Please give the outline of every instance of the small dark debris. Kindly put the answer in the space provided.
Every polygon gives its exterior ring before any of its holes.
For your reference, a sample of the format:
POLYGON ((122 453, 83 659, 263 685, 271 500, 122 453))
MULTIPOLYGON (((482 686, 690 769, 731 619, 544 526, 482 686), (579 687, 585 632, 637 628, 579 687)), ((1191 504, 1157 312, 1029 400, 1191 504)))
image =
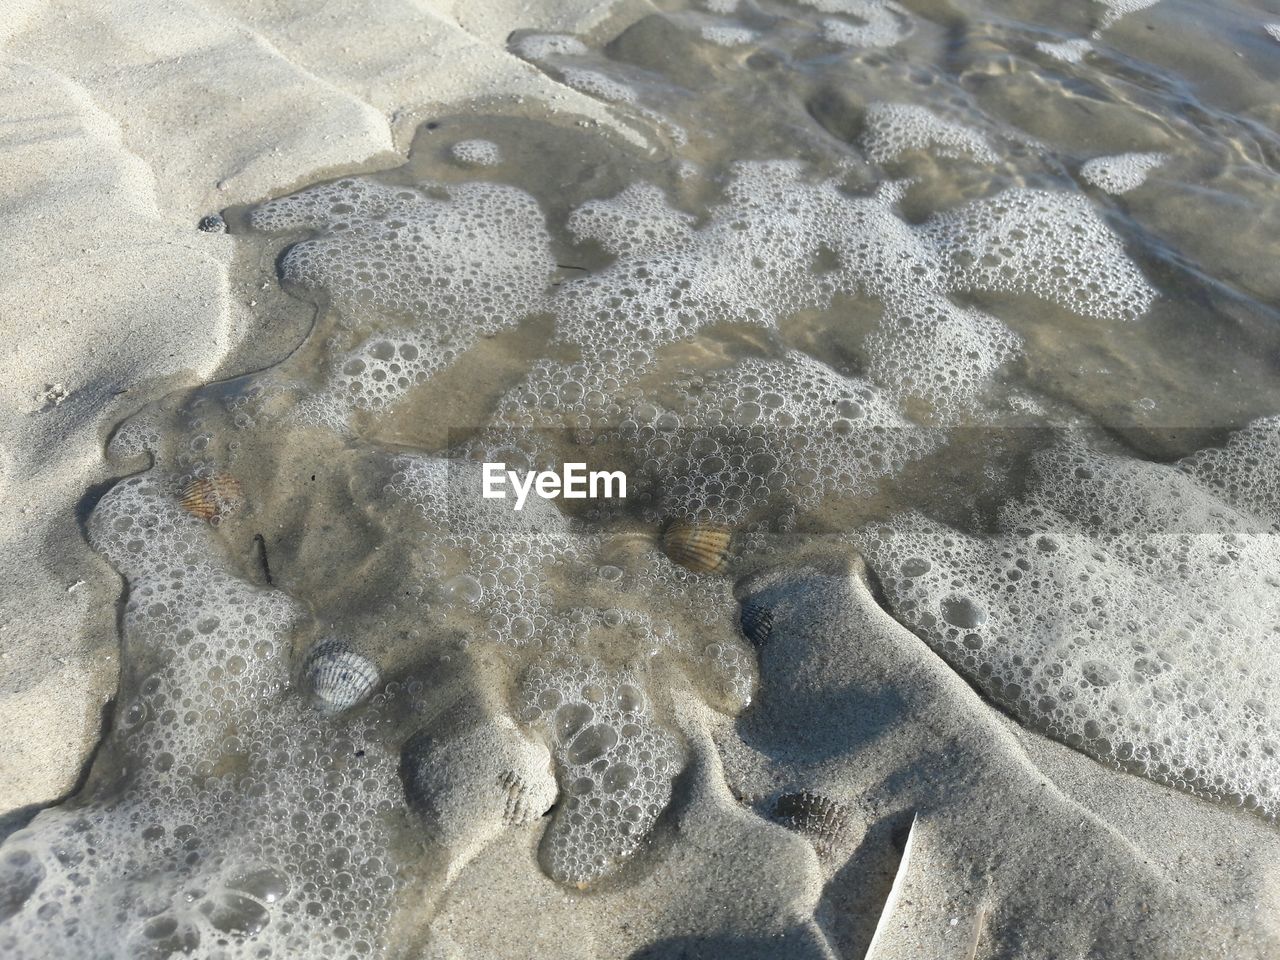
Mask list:
POLYGON ((258 564, 262 577, 268 585, 274 585, 268 559, 265 538, 261 533, 257 533, 254 537, 251 550, 258 564))

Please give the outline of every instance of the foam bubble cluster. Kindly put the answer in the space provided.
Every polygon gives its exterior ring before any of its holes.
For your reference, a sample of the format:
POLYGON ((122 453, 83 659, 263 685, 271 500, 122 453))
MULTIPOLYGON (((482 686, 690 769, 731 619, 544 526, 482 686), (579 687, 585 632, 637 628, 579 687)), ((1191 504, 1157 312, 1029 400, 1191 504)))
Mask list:
POLYGON ((757 39, 757 34, 753 31, 745 28, 719 25, 709 25, 703 27, 700 34, 703 39, 718 46, 729 47, 741 46, 752 42, 757 39))
POLYGON ((631 378, 652 363, 656 346, 690 338, 708 326, 731 323, 768 326, 801 309, 826 307, 837 293, 865 293, 902 304, 943 283, 943 268, 932 244, 892 213, 887 196, 855 197, 843 192, 835 181, 809 181, 797 163, 739 164, 722 205, 712 209, 708 224, 696 230, 690 218, 665 207, 660 195, 650 188, 630 188, 614 198, 585 204, 570 219, 569 226, 580 239, 593 239, 619 258, 606 272, 562 286, 555 299, 558 337, 575 346, 606 376, 631 378), (833 252, 834 264, 823 273, 811 266, 833 252))
POLYGON ((477 465, 463 461, 400 457, 387 491, 413 508, 422 545, 419 557, 432 603, 430 616, 443 624, 471 623, 475 636, 504 646, 552 649, 575 647, 607 636, 612 646, 646 657, 661 651, 683 664, 716 708, 735 715, 749 704, 755 685, 754 667, 732 622, 732 597, 728 583, 717 578, 699 579, 664 557, 652 537, 590 533, 571 525, 550 501, 531 500, 519 514, 503 502, 478 497, 477 465))
POLYGON ((888 47, 899 43, 909 35, 914 27, 914 21, 906 10, 891 0, 801 0, 806 5, 824 13, 839 15, 850 19, 835 17, 824 20, 822 24, 824 37, 832 42, 851 47, 888 47))
POLYGON ((469 139, 456 142, 450 149, 450 155, 458 162, 464 166, 487 167, 495 166, 501 162, 501 153, 499 147, 491 141, 480 139, 469 139))
POLYGON ((110 750, 129 789, 47 810, 6 843, 0 883, 8 892, 9 920, 0 931, 0 952, 15 959, 66 956, 136 958, 174 955, 351 958, 370 955, 379 943, 396 880, 387 859, 384 815, 394 801, 394 766, 360 725, 335 732, 305 706, 292 688, 289 633, 303 617, 300 607, 278 591, 253 586, 228 573, 212 528, 178 507, 179 482, 151 474, 122 481, 96 507, 88 528, 93 545, 130 581, 123 619, 124 651, 132 672, 124 681, 110 750))
MULTIPOLYGON (((998 320, 949 301, 953 292, 1010 290, 1035 294, 1089 316, 1130 319, 1147 309, 1155 293, 1129 261, 1118 239, 1079 195, 1042 190, 1013 189, 910 225, 893 210, 904 186, 891 184, 868 196, 852 195, 836 180, 813 179, 797 162, 737 164, 723 198, 701 226, 653 186, 637 184, 610 198, 590 201, 573 210, 566 225, 578 242, 595 242, 616 260, 591 276, 570 277, 548 297, 542 291, 553 264, 546 227, 532 198, 516 190, 480 184, 452 188, 447 199, 348 180, 266 205, 254 221, 264 228, 319 227, 325 232, 292 248, 283 261, 286 278, 328 294, 345 316, 401 318, 426 310, 432 319, 375 336, 336 360, 328 386, 306 402, 318 420, 341 423, 344 408, 382 409, 453 360, 468 345, 528 312, 547 308, 555 317, 555 341, 579 352, 578 362, 540 361, 502 403, 501 420, 526 427, 614 422, 628 410, 621 394, 657 361, 658 350, 720 324, 772 327, 798 311, 829 308, 836 296, 871 296, 885 304, 882 330, 867 341, 874 384, 900 400, 915 397, 942 421, 971 411, 985 384, 1017 350, 1017 340, 998 320), (495 280, 474 281, 450 258, 462 245, 477 272, 483 256, 495 280)), ((909 128, 926 116, 919 144, 943 149, 986 150, 985 141, 929 115, 889 107, 872 111, 873 130, 884 127, 883 156, 907 143, 888 133, 901 120, 909 128)))
POLYGON ((885 385, 883 391, 901 401, 926 404, 936 423, 961 422, 979 408, 982 395, 1003 366, 1021 353, 1020 339, 1003 323, 977 309, 961 307, 944 298, 923 298, 906 308, 887 312, 878 330, 869 336, 865 345, 871 358, 868 373, 875 382, 885 385))
MULTIPOLYGON (((893 190, 866 197, 851 196, 832 181, 808 182, 797 164, 740 164, 722 206, 713 209, 708 224, 696 230, 688 216, 667 208, 653 188, 632 187, 616 197, 583 205, 570 219, 570 229, 619 256, 616 265, 594 277, 565 284, 554 299, 558 335, 598 363, 602 374, 616 379, 651 363, 655 346, 693 336, 718 322, 769 326, 799 310, 829 307, 834 295, 870 295, 886 303, 887 324, 896 336, 892 365, 902 364, 901 353, 913 349, 942 372, 971 354, 950 354, 950 364, 936 364, 919 338, 931 339, 930 348, 949 335, 932 336, 931 319, 944 323, 971 343, 984 342, 956 393, 969 394, 993 367, 992 357, 1007 357, 1014 339, 997 321, 943 302, 953 290, 1015 290, 1039 295, 1088 316, 1132 318, 1146 310, 1155 294, 1125 255, 1118 239, 1080 196, 1049 191, 1011 190, 931 218, 917 228, 904 223, 892 210, 893 190), (812 265, 829 260, 822 272, 812 265)), ((930 389, 940 395, 942 373, 930 389)))
POLYGON ((540 207, 526 192, 499 184, 471 183, 448 187, 394 188, 369 179, 349 178, 266 203, 251 213, 254 228, 271 232, 310 230, 315 235, 290 247, 279 264, 284 281, 329 299, 344 326, 365 337, 359 346, 334 356, 325 388, 308 400, 318 420, 342 424, 349 409, 384 407, 449 364, 480 336, 493 334, 538 309, 555 264, 540 207))
POLYGON ((482 498, 478 464, 420 457, 400 457, 388 490, 410 504, 424 522, 420 527, 426 548, 425 563, 428 575, 437 582, 441 613, 468 611, 480 619, 486 639, 519 644, 549 641, 562 630, 581 631, 587 625, 582 621, 563 622, 551 616, 552 600, 545 579, 548 568, 577 558, 585 547, 551 501, 533 497, 519 513, 507 501, 482 498))
POLYGON ((898 617, 992 695, 1024 719, 1100 758, 1122 762, 1157 780, 1215 797, 1233 797, 1272 816, 1280 812, 1280 722, 1273 705, 1280 689, 1280 664, 1273 639, 1280 624, 1280 556, 1274 547, 1280 528, 1280 496, 1275 479, 1280 462, 1280 421, 1254 423, 1221 449, 1204 451, 1170 467, 1099 453, 1075 440, 1037 457, 1030 492, 1003 509, 999 536, 989 539, 965 535, 915 513, 864 534, 863 545, 898 617))
POLYGON ((879 164, 893 161, 904 153, 932 147, 937 155, 947 157, 967 156, 978 162, 993 163, 999 158, 980 134, 965 125, 943 119, 927 108, 911 104, 875 102, 869 105, 866 113, 863 140, 868 157, 879 164))
POLYGON ((926 226, 928 234, 945 254, 954 288, 1032 293, 1082 314, 1109 319, 1133 319, 1147 310, 1156 294, 1127 256, 1120 241, 1080 195, 1052 191, 1015 188, 990 199, 973 201, 956 210, 933 217, 926 226))
POLYGON ((877 479, 896 474, 905 463, 929 450, 929 432, 910 427, 893 402, 867 382, 847 378, 803 355, 794 352, 779 360, 746 359, 713 377, 674 385, 673 392, 684 401, 673 411, 646 405, 636 411, 636 437, 646 453, 645 469, 657 476, 667 515, 737 522, 752 510, 771 503, 776 509, 784 492, 793 507, 811 508, 836 489, 850 496, 869 489, 877 479))
POLYGON ((1154 6, 1160 0, 1094 0, 1106 9, 1101 18, 1100 29, 1105 29, 1129 14, 1154 6))
POLYGON ((1121 194, 1136 188, 1144 183, 1150 171, 1157 168, 1167 161, 1168 155, 1157 152, 1133 153, 1093 158, 1085 162, 1080 169, 1081 176, 1088 182, 1109 194, 1121 194))
POLYGON ((679 763, 679 751, 673 738, 654 723, 647 697, 638 681, 626 672, 610 674, 596 663, 578 660, 550 666, 536 664, 524 680, 521 691, 522 718, 552 739, 562 800, 544 840, 542 858, 549 875, 563 882, 585 885, 601 877, 620 860, 634 853, 668 802, 679 763))
POLYGON ((520 56, 529 60, 540 60, 561 56, 585 56, 589 50, 582 41, 570 35, 558 34, 530 34, 522 37, 513 44, 513 50, 520 56))
POLYGON ((599 71, 576 67, 566 67, 562 72, 564 82, 574 89, 602 100, 618 103, 626 103, 636 99, 635 91, 627 85, 599 71))

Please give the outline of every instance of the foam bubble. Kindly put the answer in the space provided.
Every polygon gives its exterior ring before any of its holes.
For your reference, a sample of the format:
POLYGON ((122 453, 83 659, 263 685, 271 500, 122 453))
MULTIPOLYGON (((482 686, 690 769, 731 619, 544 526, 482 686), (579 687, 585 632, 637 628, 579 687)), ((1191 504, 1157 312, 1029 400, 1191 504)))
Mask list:
POLYGON ((471 139, 456 142, 450 149, 450 155, 459 163, 465 166, 484 167, 494 166, 502 162, 501 152, 498 146, 491 141, 480 139, 471 139))
POLYGON ((570 67, 562 70, 563 79, 566 84, 576 90, 606 101, 618 103, 628 103, 636 100, 636 93, 631 87, 597 70, 575 67, 570 67))
POLYGON ((613 871, 636 850, 670 799, 672 781, 679 767, 679 752, 675 740, 654 722, 648 698, 638 680, 628 672, 610 673, 594 662, 572 659, 556 665, 535 665, 523 681, 521 692, 522 716, 552 740, 562 799, 543 842, 542 861, 549 875, 560 882, 586 885, 613 871))
POLYGON ((746 28, 716 25, 703 26, 700 32, 702 39, 719 46, 728 47, 740 46, 754 42, 757 38, 757 34, 753 31, 746 28))
POLYGON ((1167 161, 1168 154, 1156 152, 1143 153, 1133 153, 1093 158, 1085 162, 1080 169, 1081 176, 1088 182, 1109 194, 1121 194, 1136 188, 1144 183, 1150 171, 1157 168, 1167 161))
POLYGON ((684 401, 668 411, 647 404, 636 410, 636 440, 644 446, 645 471, 656 476, 665 514, 733 523, 768 503, 776 507, 783 494, 794 505, 811 508, 836 490, 849 496, 870 490, 878 479, 896 474, 905 463, 931 449, 929 432, 913 428, 871 383, 843 376, 804 355, 793 352, 778 361, 749 358, 695 385, 677 381, 671 392, 684 401))
POLYGON ((1106 8, 1101 20, 1100 29, 1105 29, 1127 15, 1154 6, 1160 0, 1094 0, 1106 8))
POLYGON ((860 22, 856 23, 834 18, 822 21, 823 36, 829 41, 851 47, 886 47, 895 45, 905 39, 913 30, 914 22, 910 14, 900 5, 889 0, 801 0, 805 5, 824 13, 844 15, 860 22))
POLYGON ((558 56, 585 56, 589 50, 577 37, 560 34, 531 34, 520 38, 513 46, 513 51, 523 58, 530 60, 542 60, 558 56))
MULTIPOLYGON (((577 559, 590 543, 575 536, 552 501, 531 496, 521 511, 515 511, 510 500, 483 498, 479 463, 408 456, 397 459, 388 491, 410 505, 418 515, 424 546, 424 573, 432 585, 436 616, 464 615, 476 618, 479 634, 490 641, 516 645, 552 642, 583 633, 599 616, 567 620, 554 616, 555 601, 546 581, 547 572, 556 565, 577 559)), ((507 462, 508 454, 494 454, 494 462, 507 462)))
POLYGON ((0 938, 8 956, 31 958, 58 955, 133 958, 181 953, 196 956, 360 956, 380 942, 396 881, 387 856, 389 840, 383 816, 394 800, 394 766, 360 723, 337 732, 305 708, 302 693, 292 685, 288 635, 304 618, 303 608, 279 591, 252 586, 229 573, 214 528, 183 511, 176 501, 181 479, 154 472, 120 481, 97 503, 88 525, 91 542, 130 582, 123 615, 123 646, 130 672, 122 679, 116 726, 104 748, 121 759, 115 782, 84 793, 75 805, 48 809, 7 841, 1 869, 22 895, 5 899, 11 912, 0 938))
POLYGON ((867 339, 866 348, 872 359, 868 373, 890 394, 904 401, 913 400, 926 403, 936 423, 961 422, 977 408, 985 390, 998 371, 1021 352, 1021 340, 1000 321, 974 308, 961 308, 943 298, 930 298, 886 313, 879 328, 867 339))
POLYGON ((250 214, 254 228, 271 232, 311 230, 315 235, 291 246, 280 261, 285 281, 329 299, 344 327, 366 333, 363 343, 333 357, 325 387, 310 397, 304 409, 315 420, 340 427, 352 409, 382 409, 447 366, 480 336, 493 334, 539 308, 555 264, 542 214, 535 199, 515 188, 483 182, 414 189, 381 185, 374 180, 349 178, 266 203, 250 214))
POLYGON ((948 157, 968 156, 978 162, 997 163, 997 156, 981 135, 964 125, 945 120, 925 107, 910 104, 877 102, 869 105, 866 114, 863 141, 868 157, 876 163, 885 163, 896 159, 905 152, 933 148, 937 156, 948 157))
POLYGON ((1071 193, 1018 188, 989 199, 973 201, 953 211, 931 217, 925 229, 946 257, 954 288, 1033 293, 1081 314, 1108 319, 1133 319, 1147 310, 1156 294, 1128 258, 1119 239, 1095 213, 1085 198, 1071 193))
POLYGON ((1275 588, 1280 576, 1275 540, 1280 528, 1276 476, 1280 460, 1280 421, 1267 419, 1239 433, 1224 449, 1206 450, 1171 467, 1105 455, 1074 441, 1038 456, 1028 494, 1002 511, 999 534, 990 539, 968 536, 913 513, 864 534, 863 544, 898 617, 1021 718, 1100 758, 1122 762, 1157 780, 1213 797, 1234 797, 1274 817, 1280 811, 1280 722, 1272 706, 1280 689, 1280 666, 1273 641, 1280 617, 1275 588))
POLYGON ((570 218, 570 228, 582 239, 595 239, 620 256, 616 265, 592 277, 563 285, 555 301, 558 337, 579 347, 588 358, 605 352, 618 358, 614 368, 642 369, 650 363, 656 346, 690 337, 701 328, 721 322, 769 326, 795 310, 826 305, 836 292, 865 291, 887 297, 907 296, 931 282, 941 283, 941 270, 932 248, 877 198, 850 197, 833 181, 809 182, 798 163, 738 164, 722 205, 712 210, 707 226, 694 230, 690 217, 662 210, 661 194, 651 188, 631 188, 612 199, 588 204, 570 218), (821 275, 809 268, 825 250, 834 250, 840 259, 837 269, 821 275), (646 225, 638 236, 625 225, 632 221, 646 225))

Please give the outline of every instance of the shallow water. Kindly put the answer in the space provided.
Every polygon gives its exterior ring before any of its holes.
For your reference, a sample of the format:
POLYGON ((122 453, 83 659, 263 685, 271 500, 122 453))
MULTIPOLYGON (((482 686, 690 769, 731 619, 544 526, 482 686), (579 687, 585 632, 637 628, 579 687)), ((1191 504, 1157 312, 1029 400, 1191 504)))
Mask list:
MULTIPOLYGON (((759 680, 772 611, 734 598, 745 577, 815 564, 864 576, 890 614, 1015 720, 1106 763, 1270 820, 1280 811, 1277 628, 1280 623, 1280 406, 1276 42, 1247 7, 1026 4, 997 11, 969 4, 817 0, 811 5, 718 2, 646 17, 616 35, 577 39, 513 33, 511 49, 561 82, 613 104, 625 134, 545 113, 540 105, 437 118, 420 130, 403 167, 350 176, 227 214, 247 272, 282 286, 313 323, 287 354, 270 335, 257 348, 278 363, 167 397, 118 426, 107 449, 124 477, 93 508, 87 538, 127 582, 121 617, 122 671, 114 722, 82 791, 4 843, 0 949, 12 956, 365 956, 448 949, 433 906, 494 838, 526 830, 538 849, 523 865, 575 896, 628 889, 680 844, 668 809, 702 757, 689 712, 703 704, 746 730, 771 693, 759 680), (578 461, 628 475, 625 500, 481 500, 481 461, 528 469, 578 461), (683 521, 697 523, 713 554, 702 570, 674 563, 683 521)), ((829 858, 841 845, 811 826, 842 819, 789 787, 785 744, 773 746, 777 795, 742 797, 746 809, 796 829, 829 858)), ((866 925, 836 923, 787 949, 852 955, 867 945, 866 925)))

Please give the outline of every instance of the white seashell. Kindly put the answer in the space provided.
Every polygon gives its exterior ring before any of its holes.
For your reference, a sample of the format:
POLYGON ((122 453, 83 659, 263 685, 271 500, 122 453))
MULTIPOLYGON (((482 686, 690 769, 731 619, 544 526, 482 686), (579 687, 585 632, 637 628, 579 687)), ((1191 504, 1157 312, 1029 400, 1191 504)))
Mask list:
POLYGON ((302 671, 303 681, 311 696, 314 707, 323 714, 336 714, 355 706, 368 697, 379 684, 381 679, 378 668, 371 660, 349 649, 342 640, 328 639, 317 643, 307 655, 302 671))

